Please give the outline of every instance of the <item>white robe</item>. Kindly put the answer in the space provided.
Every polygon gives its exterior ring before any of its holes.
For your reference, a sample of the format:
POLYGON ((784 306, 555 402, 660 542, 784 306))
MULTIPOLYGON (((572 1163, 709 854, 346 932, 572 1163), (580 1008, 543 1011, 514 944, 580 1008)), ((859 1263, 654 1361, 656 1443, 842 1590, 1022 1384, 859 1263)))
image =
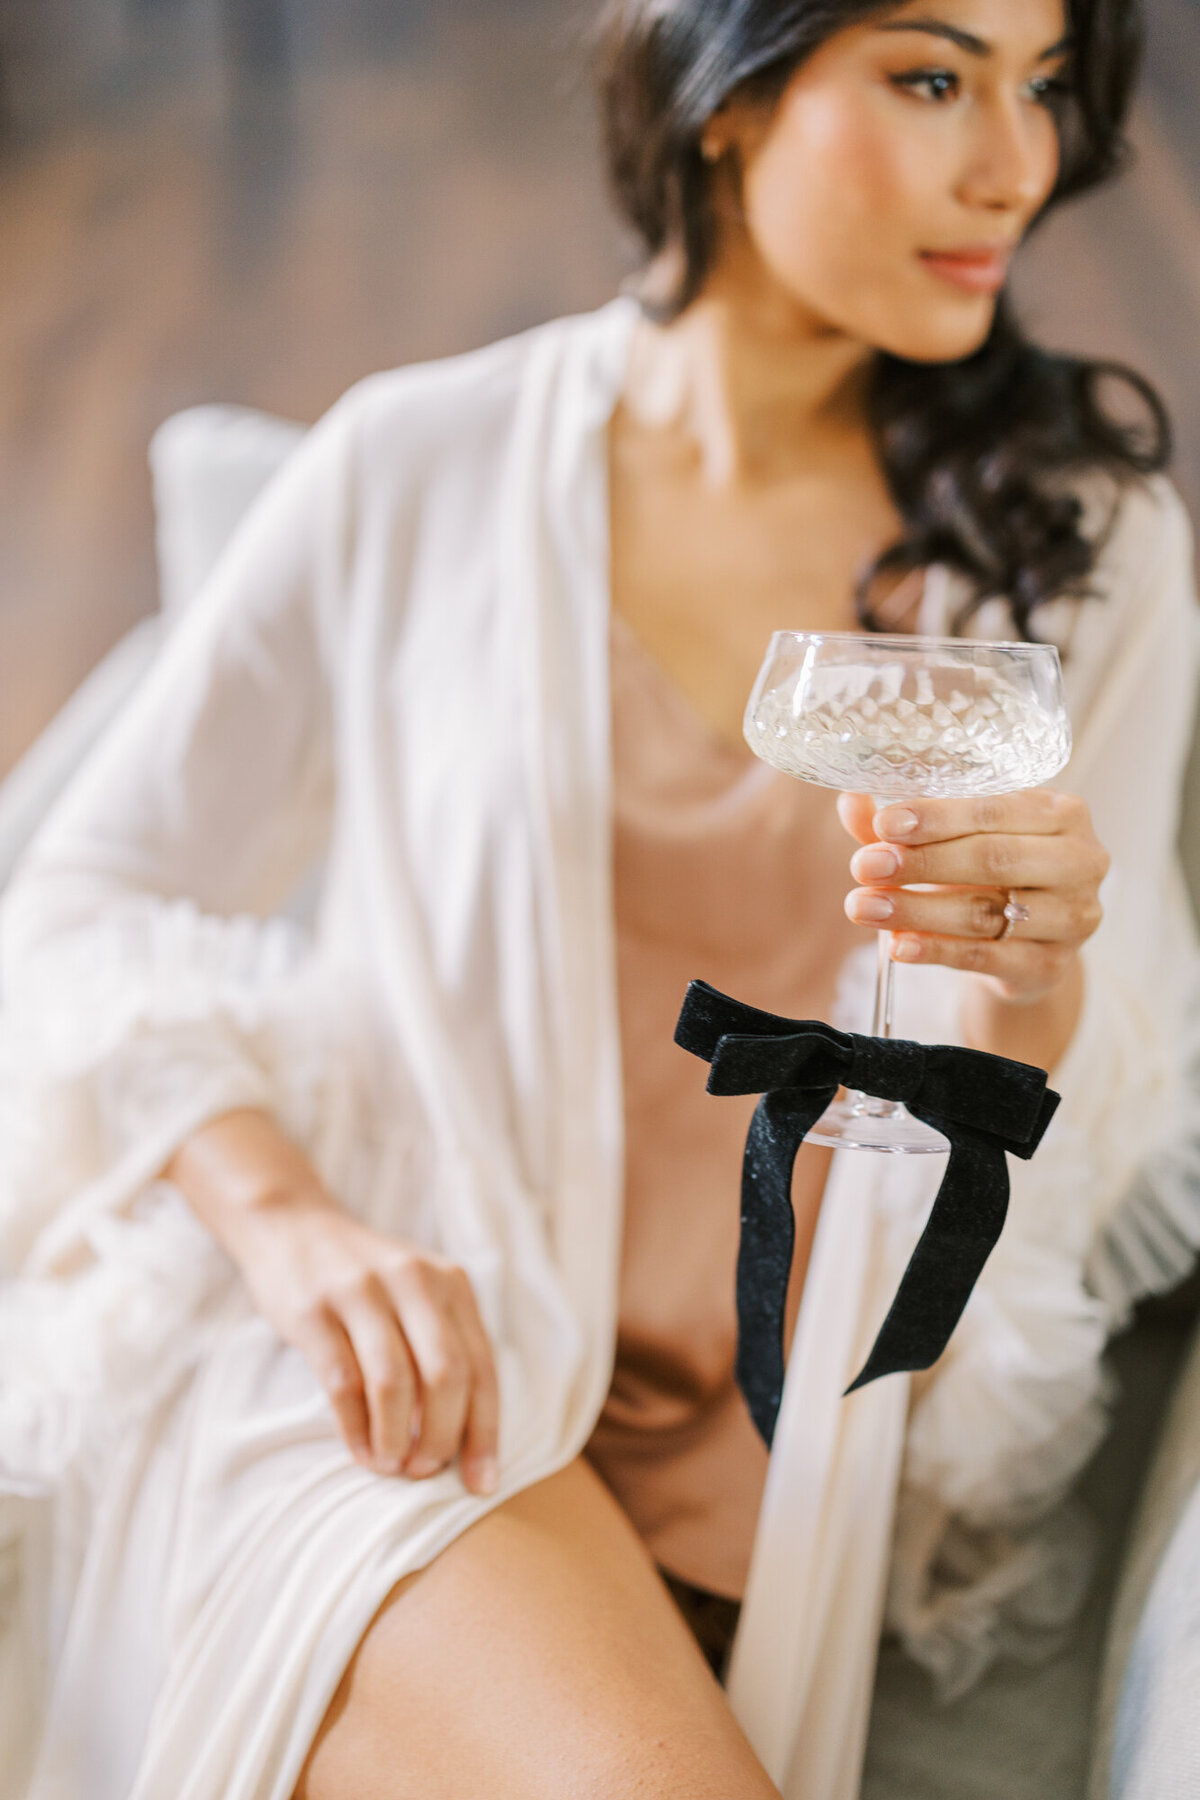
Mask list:
MULTIPOLYGON (((6 895, 0 920, 0 1267, 0 1436, 0 1609, 8 1797, 41 1740, 28 1800, 286 1800, 342 1669, 385 1593, 503 1497, 563 1466, 587 1442, 611 1376, 621 1215, 622 1119, 611 896, 606 441, 636 309, 625 300, 464 357, 375 377, 354 388, 308 437, 246 523, 140 691, 54 810, 6 895), (503 1408, 502 1487, 491 1503, 467 1495, 453 1469, 422 1484, 378 1477, 352 1462, 309 1367, 254 1313, 234 1268, 156 1169, 197 1124, 241 1104, 268 1107, 309 1153, 342 1203, 373 1224, 437 1246, 466 1265, 499 1356, 503 1408), (274 916, 316 858, 325 871, 311 934, 274 916)), ((840 1397, 879 1324, 941 1173, 942 1158, 835 1157, 790 1366, 729 1685, 732 1703, 787 1800, 853 1800, 883 1612, 948 1686, 968 1681, 1007 1642, 1055 1552, 997 1529, 1053 1501, 1103 1429, 1101 1347, 1115 1305, 1088 1292, 1083 1274, 1108 1217, 1147 1152, 1176 1129, 1178 1035, 1196 947, 1172 846, 1197 662, 1188 527, 1175 493, 1160 479, 1129 489, 1097 575, 1105 598, 1051 609, 1073 638, 1066 672, 1078 747, 1063 784, 1087 796, 1113 860, 1104 925, 1087 949, 1086 1014, 1054 1081, 1064 1103, 1036 1160, 1014 1166, 1011 1220, 946 1356, 910 1418, 906 1377, 840 1397), (934 1553, 970 1526, 980 1563, 972 1583, 938 1581, 934 1553)), ((933 1041, 957 1036, 957 977, 922 969, 900 983, 898 1029, 933 1041)), ((921 626, 945 629, 954 583, 931 581, 921 626)), ((861 1025, 868 950, 844 986, 845 1021, 861 1025)), ((971 629, 1011 636, 993 607, 971 629)))

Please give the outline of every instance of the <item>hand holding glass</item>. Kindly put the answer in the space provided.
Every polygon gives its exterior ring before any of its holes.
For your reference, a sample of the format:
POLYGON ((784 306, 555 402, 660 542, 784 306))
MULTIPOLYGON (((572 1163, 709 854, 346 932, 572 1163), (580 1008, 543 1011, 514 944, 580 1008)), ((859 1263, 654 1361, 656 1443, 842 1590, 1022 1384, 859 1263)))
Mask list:
MULTIPOLYGON (((988 796, 1041 785, 1063 769, 1072 749, 1058 654, 1054 646, 856 633, 780 632, 773 635, 744 716, 744 734, 754 753, 785 774, 842 791, 870 794, 880 806, 902 799, 988 796)), ((945 1151, 945 1140, 894 1103, 853 1094, 832 1104, 808 1136, 823 1144, 901 1152, 945 1151)), ((892 965, 889 932, 881 931, 873 1036, 891 1035, 892 965)))

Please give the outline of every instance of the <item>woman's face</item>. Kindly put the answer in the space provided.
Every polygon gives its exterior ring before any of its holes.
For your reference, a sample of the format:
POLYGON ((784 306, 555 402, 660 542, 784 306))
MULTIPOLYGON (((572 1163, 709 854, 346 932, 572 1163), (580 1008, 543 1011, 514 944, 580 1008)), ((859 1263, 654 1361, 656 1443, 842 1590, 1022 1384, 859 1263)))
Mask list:
POLYGON ((977 349, 987 336, 1012 251, 1054 187, 1059 154, 1053 107, 1062 87, 1069 47, 1063 0, 912 0, 835 34, 798 68, 768 120, 733 103, 709 123, 702 145, 708 155, 735 145, 742 173, 740 253, 729 257, 717 277, 753 265, 779 297, 794 301, 815 323, 901 357, 921 361, 957 360, 977 349))

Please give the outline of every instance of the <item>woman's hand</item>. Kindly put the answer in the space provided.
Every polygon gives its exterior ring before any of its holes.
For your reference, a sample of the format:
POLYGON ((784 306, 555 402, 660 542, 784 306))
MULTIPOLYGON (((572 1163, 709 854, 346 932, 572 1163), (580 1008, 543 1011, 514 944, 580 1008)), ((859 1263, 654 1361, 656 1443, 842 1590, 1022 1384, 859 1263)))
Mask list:
POLYGON ((939 963, 977 976, 987 1000, 974 1008, 977 1046, 1013 1055, 1014 1031, 1029 1043, 1049 1068, 1073 1033, 1083 992, 1078 950, 1100 923, 1099 887, 1111 861, 1094 833, 1086 804, 1079 798, 1044 788, 984 799, 924 800, 890 804, 878 810, 867 795, 842 795, 838 803, 843 824, 861 845, 849 864, 857 885, 844 902, 848 917, 857 923, 893 932, 893 959, 909 963, 939 963), (1015 1007, 1041 1010, 1041 1018, 1028 1017, 1019 1027, 1001 1017, 1015 1007), (1004 908, 1011 898, 1025 913, 1008 929, 1004 908))
POLYGON ((302 1352, 327 1394, 346 1442, 357 1461, 379 1472, 421 1479, 446 1467, 458 1455, 464 1485, 480 1495, 496 1489, 499 1403, 494 1361, 468 1276, 449 1261, 370 1228, 335 1205, 307 1161, 264 1113, 246 1110, 213 1121, 189 1138, 164 1170, 237 1263, 255 1303, 283 1340, 302 1352))

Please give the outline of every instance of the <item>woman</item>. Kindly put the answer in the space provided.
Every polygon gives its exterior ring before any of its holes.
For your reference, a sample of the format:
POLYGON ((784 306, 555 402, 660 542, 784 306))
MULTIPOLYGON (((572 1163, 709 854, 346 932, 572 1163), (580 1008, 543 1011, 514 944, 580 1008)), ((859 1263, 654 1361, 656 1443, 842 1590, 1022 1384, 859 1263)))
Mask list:
POLYGON ((48 1585, 50 1689, 33 1795, 250 1800, 250 1796, 672 1794, 848 1800, 855 1793, 882 1612, 949 1687, 964 1685, 1029 1620, 1032 1567, 1047 1641, 1046 1581, 1078 1574, 1028 1523, 1058 1498, 1102 1429, 1099 1354, 1112 1311, 1085 1287, 1086 1259, 1170 1104, 1181 968, 1195 956, 1171 849, 1195 668, 1188 527, 1160 468, 1159 414, 1142 435, 1105 414, 1093 372, 1031 351, 999 304, 1010 253, 1045 207, 1115 166, 1137 35, 1127 0, 920 0, 904 6, 629 0, 606 24, 606 128, 616 192, 649 251, 642 295, 461 359, 369 380, 334 407, 260 504, 148 683, 44 828, 4 906, 9 1192, 8 1400, 0 1442, 10 1485, 54 1494, 54 1532, 26 1560, 48 1585), (1034 1164, 1015 1172, 1011 1222, 945 1358, 920 1380, 886 1379, 843 1401, 938 1180, 932 1161, 800 1153, 788 1384, 770 1468, 732 1383, 736 1172, 749 1103, 707 1100, 701 1070, 668 1042, 686 976, 700 974, 760 1005, 862 1023, 862 978, 880 922, 919 970, 902 994, 905 1027, 1051 1068, 1061 1113, 1034 1164), (1079 750, 1064 791, 883 810, 789 782, 748 757, 739 715, 769 631, 782 625, 1049 635, 1062 645, 1079 750), (315 855, 326 869, 311 943, 272 916, 315 855), (656 1566, 720 1657, 744 1595, 725 1692, 713 1679, 656 1566))

